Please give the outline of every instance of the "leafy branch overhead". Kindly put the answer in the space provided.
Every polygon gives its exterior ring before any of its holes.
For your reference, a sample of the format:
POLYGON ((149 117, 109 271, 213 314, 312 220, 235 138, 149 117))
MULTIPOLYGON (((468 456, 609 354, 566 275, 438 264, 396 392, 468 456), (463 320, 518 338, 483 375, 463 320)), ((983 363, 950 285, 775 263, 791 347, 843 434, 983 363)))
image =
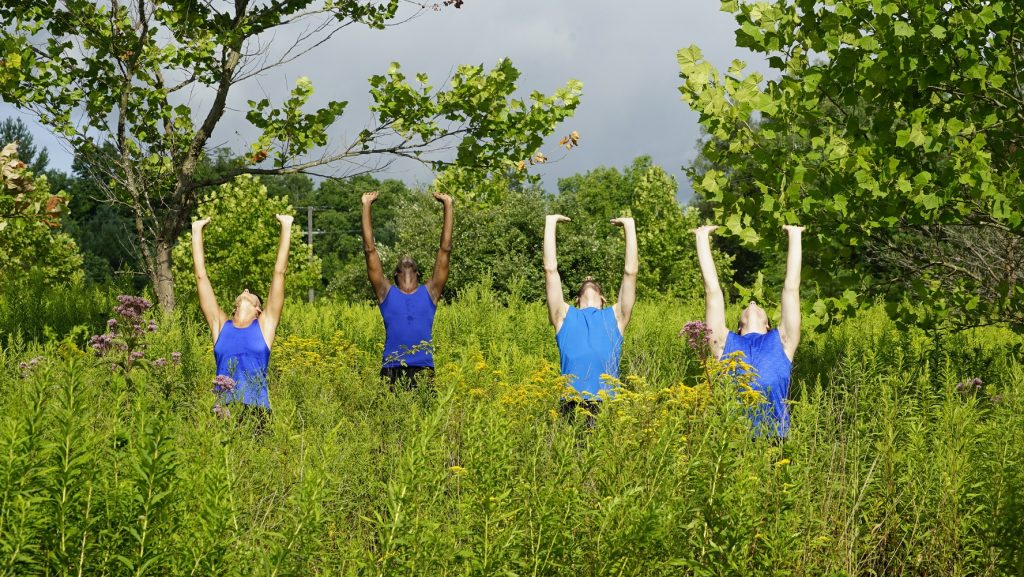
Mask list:
POLYGON ((372 171, 400 158, 416 159, 445 174, 447 184, 466 188, 489 174, 509 172, 515 161, 535 154, 541 143, 577 107, 581 84, 573 81, 550 96, 535 92, 527 98, 514 97, 519 72, 505 59, 488 71, 482 66, 460 66, 446 89, 434 91, 424 75, 416 75, 416 86, 409 84, 396 63, 386 73, 369 79, 376 124, 339 145, 336 126, 346 110, 346 102, 332 101, 318 110, 305 111, 314 88, 308 77, 300 77, 288 98, 277 106, 268 98, 253 98, 244 117, 261 131, 255 143, 228 143, 235 151, 249 149, 243 160, 209 170, 212 147, 224 147, 218 129, 233 113, 231 98, 277 70, 318 49, 353 24, 377 30, 431 11, 462 7, 463 1, 446 1, 430 4, 349 0, 282 0, 268 3, 129 0, 103 4, 82 0, 28 1, 0 4, 0 98, 31 112, 65 138, 105 191, 108 200, 129 210, 141 258, 160 304, 169 309, 174 303, 171 250, 193 214, 202 190, 229 182, 239 175, 281 175, 331 166, 331 176, 352 175, 344 170, 372 171))
POLYGON ((718 219, 750 245, 777 245, 779 223, 814 222, 814 232, 807 240, 816 260, 810 272, 827 293, 816 309, 825 318, 839 318, 875 295, 884 296, 902 320, 932 326, 961 326, 1005 321, 1024 328, 1024 285, 1016 274, 1024 260, 1013 239, 1024 237, 1024 192, 1020 170, 1024 157, 1024 71, 1021 9, 1013 2, 839 0, 779 2, 722 2, 722 9, 735 15, 737 44, 764 56, 775 71, 770 77, 744 71, 744 63, 736 60, 723 74, 694 46, 678 51, 682 99, 697 112, 708 136, 702 148, 707 170, 691 170, 696 192, 712 202, 718 219), (1009 251, 994 261, 977 252, 995 242, 1009 251))
MULTIPOLYGON (((507 58, 488 71, 481 65, 459 65, 447 89, 435 90, 426 74, 416 74, 414 83, 409 81, 397 63, 392 63, 387 73, 370 77, 371 109, 377 116, 377 126, 363 131, 341 151, 313 161, 318 164, 364 155, 390 155, 415 159, 429 165, 438 173, 454 166, 476 174, 478 179, 496 171, 504 172, 519 159, 537 155, 544 138, 575 111, 582 91, 582 83, 573 80, 550 96, 535 91, 526 99, 513 97, 520 73, 507 58), (441 152, 450 148, 455 148, 454 158, 441 152)), ((250 161, 257 164, 270 157, 276 170, 296 171, 309 167, 311 162, 303 159, 315 148, 326 146, 329 138, 328 128, 344 113, 347 102, 334 101, 312 113, 301 112, 314 90, 308 78, 301 77, 283 107, 274 110, 268 100, 250 101, 247 119, 264 132, 252 146, 250 161)))

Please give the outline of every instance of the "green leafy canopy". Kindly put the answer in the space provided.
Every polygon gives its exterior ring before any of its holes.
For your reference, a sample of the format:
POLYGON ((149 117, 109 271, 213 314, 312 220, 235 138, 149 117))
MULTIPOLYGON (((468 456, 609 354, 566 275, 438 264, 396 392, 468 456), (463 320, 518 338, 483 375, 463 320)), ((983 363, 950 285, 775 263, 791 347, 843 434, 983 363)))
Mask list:
POLYGON ((886 297, 892 311, 905 321, 932 326, 962 326, 1005 321, 1024 328, 1021 281, 1009 273, 1020 264, 1024 194, 1019 168, 1024 158, 1024 63, 1021 59, 1021 11, 1014 2, 835 0, 831 1, 722 2, 722 9, 735 15, 737 44, 765 57, 775 70, 774 79, 747 72, 739 61, 722 74, 693 46, 678 51, 682 99, 698 114, 708 137, 700 151, 712 168, 699 174, 691 169, 695 191, 715 205, 716 218, 751 245, 781 242, 780 223, 808 224, 806 249, 814 262, 808 273, 824 290, 825 298, 814 308, 823 318, 841 318, 876 295, 886 297))
MULTIPOLYGON (((203 237, 208 273, 219 303, 224 307, 233 302, 236 296, 247 288, 265 299, 274 268, 280 226, 274 214, 296 214, 285 198, 268 196, 266 187, 255 177, 243 176, 230 183, 223 185, 205 197, 198 206, 199 217, 212 219, 204 230, 203 237)), ((312 256, 310 247, 302 241, 302 234, 298 225, 293 223, 286 281, 287 295, 302 295, 320 284, 321 266, 319 257, 312 256)), ((194 298, 196 289, 192 268, 191 233, 186 233, 173 250, 174 266, 179 292, 189 299, 194 298)))

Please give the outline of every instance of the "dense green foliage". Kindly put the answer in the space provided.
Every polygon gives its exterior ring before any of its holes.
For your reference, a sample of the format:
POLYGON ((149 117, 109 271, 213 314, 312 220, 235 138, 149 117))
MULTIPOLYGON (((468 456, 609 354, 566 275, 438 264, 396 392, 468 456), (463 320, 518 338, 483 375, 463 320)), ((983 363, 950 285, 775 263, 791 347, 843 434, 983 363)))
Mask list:
POLYGON ((87 335, 101 332, 104 321, 108 318, 111 304, 117 294, 112 286, 87 283, 72 283, 49 286, 41 279, 33 276, 22 282, 0 282, 0 342, 7 342, 8 338, 15 337, 23 340, 39 342, 54 341, 70 336, 80 339, 87 335))
POLYGON ((273 350, 271 390, 274 415, 265 435, 254 439, 250 423, 211 416, 213 364, 208 333, 201 324, 165 318, 147 340, 145 360, 124 376, 111 373, 108 363, 70 341, 31 345, 9 339, 0 355, 0 565, 3 574, 176 575, 497 575, 1017 575, 1024 567, 1020 535, 1024 529, 1024 378, 1019 337, 996 330, 963 333, 937 343, 922 332, 899 332, 880 310, 804 341, 796 356, 792 438, 782 447, 753 439, 730 386, 706 387, 694 354, 675 336, 680 324, 702 315, 700 303, 640 301, 625 339, 623 391, 599 416, 593 431, 558 417, 557 353, 542 305, 499 301, 488 291, 468 290, 459 301, 438 311, 436 392, 391 393, 376 379, 383 339, 380 317, 372 306, 289 303, 273 350), (958 392, 957 383, 978 377, 985 384, 958 392), (153 363, 181 351, 181 363, 153 363))
MULTIPOLYGON (((248 289, 265 299, 276 260, 280 226, 275 219, 276 214, 295 214, 285 197, 270 197, 257 177, 242 176, 229 183, 222 185, 201 200, 198 209, 198 218, 212 218, 203 235, 207 267, 211 283, 222 307, 227 307, 243 289, 248 289)), ((300 226, 293 224, 287 275, 288 291, 299 296, 320 283, 320 260, 309 253, 311 248, 303 242, 300 226)), ((194 304, 196 288, 192 262, 191 232, 185 234, 174 250, 174 269, 178 282, 178 297, 194 304)))
MULTIPOLYGON (((570 286, 578 286, 586 275, 595 276, 599 282, 617 287, 622 271, 622 244, 608 243, 609 219, 628 214, 636 219, 641 264, 638 280, 638 295, 650 296, 656 293, 694 298, 703 294, 703 285, 698 275, 693 274, 698 268, 691 230, 700 224, 696 211, 681 208, 675 198, 678 187, 674 179, 660 167, 653 165, 650 156, 640 156, 621 172, 617 168, 603 167, 559 180, 559 193, 552 201, 551 211, 561 213, 573 219, 572 225, 560 227, 560 244, 559 265, 569 273, 561 278, 570 286)), ((730 278, 732 274, 730 262, 716 251, 720 276, 730 278)))
POLYGON ((82 258, 73 239, 59 229, 62 217, 66 212, 69 197, 63 192, 52 194, 46 176, 34 176, 18 156, 16 143, 11 143, 0 149, 0 278, 6 283, 22 283, 31 278, 38 279, 47 284, 81 281, 82 258))
POLYGON ((695 191, 714 204, 717 219, 746 241, 762 247, 775 245, 781 240, 780 222, 809 224, 806 249, 821 258, 807 271, 830 295, 814 309, 821 318, 838 318, 882 294, 896 318, 925 326, 969 326, 996 321, 1024 327, 1024 287, 1017 272, 1024 263, 1021 164, 1024 159, 1024 66, 1019 3, 1007 1, 858 0, 742 2, 722 1, 722 10, 735 14, 737 45, 764 56, 775 71, 767 80, 759 73, 744 74, 744 63, 735 60, 726 73, 716 70, 694 45, 679 52, 683 100, 698 113, 708 136, 701 151, 711 170, 692 170, 695 191))

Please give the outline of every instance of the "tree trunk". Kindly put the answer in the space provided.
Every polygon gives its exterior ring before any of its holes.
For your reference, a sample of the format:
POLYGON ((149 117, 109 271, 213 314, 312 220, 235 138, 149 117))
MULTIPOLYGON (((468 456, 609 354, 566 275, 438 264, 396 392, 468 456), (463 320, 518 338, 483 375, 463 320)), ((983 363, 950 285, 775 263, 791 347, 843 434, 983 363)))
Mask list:
POLYGON ((157 300, 163 310, 169 312, 173 310, 175 303, 172 268, 172 243, 162 239, 158 239, 155 248, 155 266, 151 274, 157 300))

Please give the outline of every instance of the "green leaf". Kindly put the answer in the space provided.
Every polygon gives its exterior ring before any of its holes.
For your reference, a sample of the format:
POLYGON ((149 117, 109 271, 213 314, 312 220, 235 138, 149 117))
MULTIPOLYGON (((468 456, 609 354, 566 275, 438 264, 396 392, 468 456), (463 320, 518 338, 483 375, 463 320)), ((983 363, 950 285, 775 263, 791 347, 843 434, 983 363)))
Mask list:
POLYGON ((893 24, 894 31, 897 37, 902 37, 907 38, 911 37, 915 35, 915 31, 913 27, 908 23, 898 20, 893 24))

